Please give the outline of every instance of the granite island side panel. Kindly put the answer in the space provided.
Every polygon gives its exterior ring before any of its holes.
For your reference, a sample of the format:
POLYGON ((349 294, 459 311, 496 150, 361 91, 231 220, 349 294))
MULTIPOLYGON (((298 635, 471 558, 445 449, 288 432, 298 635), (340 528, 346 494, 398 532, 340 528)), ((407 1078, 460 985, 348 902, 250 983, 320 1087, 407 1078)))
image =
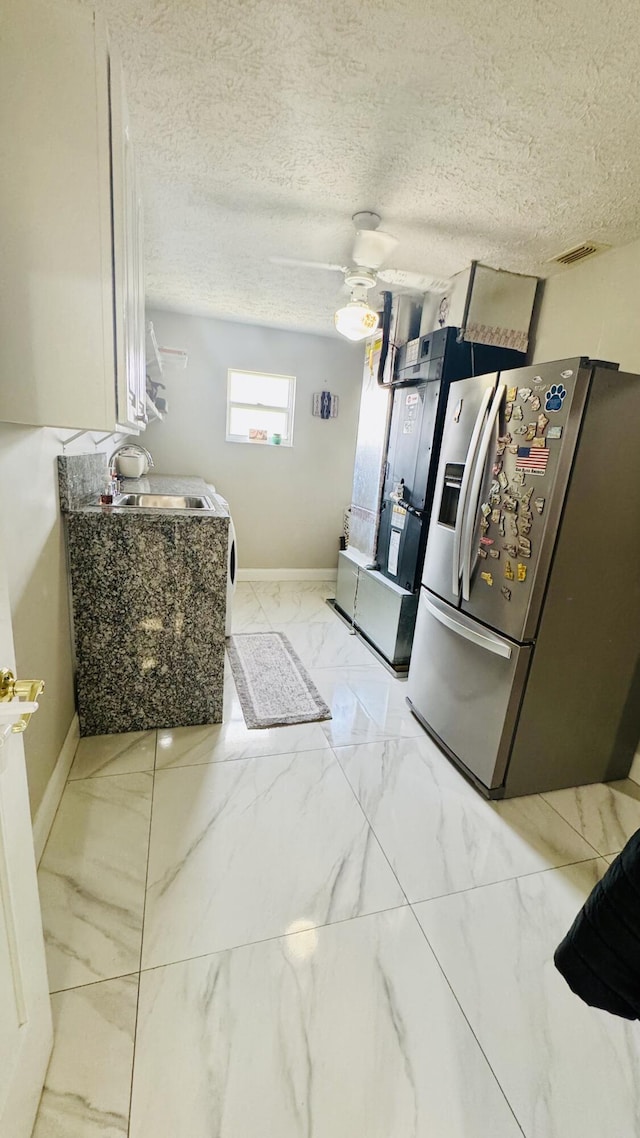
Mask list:
MULTIPOLYGON (((66 514, 76 663, 76 686, 81 735, 91 735, 221 722, 223 697, 228 516, 215 511, 151 510, 84 505, 66 514)), ((198 492, 190 479, 166 479, 178 493, 198 492)), ((170 492, 156 475, 152 492, 170 492)), ((125 484, 140 493, 142 479, 125 484)))

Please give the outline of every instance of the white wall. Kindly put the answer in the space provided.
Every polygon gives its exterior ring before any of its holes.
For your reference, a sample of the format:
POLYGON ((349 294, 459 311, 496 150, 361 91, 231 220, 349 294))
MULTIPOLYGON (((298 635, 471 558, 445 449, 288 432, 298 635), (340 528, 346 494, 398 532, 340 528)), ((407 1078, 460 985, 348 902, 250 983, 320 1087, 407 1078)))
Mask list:
POLYGON ((623 370, 640 372, 639 300, 640 296, 640 241, 611 250, 546 280, 535 335, 533 363, 582 355, 618 362, 623 370))
MULTIPOLYGON (((37 811, 74 715, 74 701, 68 594, 64 534, 59 510, 56 456, 62 452, 62 442, 75 432, 48 428, 36 428, 0 423, 0 536, 8 579, 18 673, 21 679, 45 679, 46 687, 37 713, 32 719, 24 738, 32 816, 37 811)), ((93 435, 86 435, 70 446, 68 453, 81 453, 94 450, 93 435)), ((110 439, 98 449, 106 449, 117 444, 110 439)))
POLYGON ((159 473, 197 475, 213 483, 229 501, 237 531, 240 569, 275 568, 299 569, 335 567, 344 508, 350 503, 357 422, 364 356, 363 346, 334 338, 285 331, 163 311, 150 311, 159 344, 188 350, 189 362, 186 371, 166 380, 170 412, 164 422, 151 424, 144 437, 159 473), (293 375, 297 377, 294 440, 293 448, 225 442, 227 371, 228 367, 293 375), (312 416, 312 394, 325 388, 340 396, 338 419, 324 421, 312 416))

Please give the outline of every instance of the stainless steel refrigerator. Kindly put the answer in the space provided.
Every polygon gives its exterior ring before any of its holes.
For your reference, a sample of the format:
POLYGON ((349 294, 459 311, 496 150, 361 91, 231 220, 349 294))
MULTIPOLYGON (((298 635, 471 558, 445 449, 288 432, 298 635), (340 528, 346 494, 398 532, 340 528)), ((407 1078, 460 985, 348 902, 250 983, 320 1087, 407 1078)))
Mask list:
POLYGON ((640 377, 580 358, 457 381, 450 388, 408 683, 408 699, 413 711, 445 751, 488 797, 500 798, 626 776, 640 733, 640 377))

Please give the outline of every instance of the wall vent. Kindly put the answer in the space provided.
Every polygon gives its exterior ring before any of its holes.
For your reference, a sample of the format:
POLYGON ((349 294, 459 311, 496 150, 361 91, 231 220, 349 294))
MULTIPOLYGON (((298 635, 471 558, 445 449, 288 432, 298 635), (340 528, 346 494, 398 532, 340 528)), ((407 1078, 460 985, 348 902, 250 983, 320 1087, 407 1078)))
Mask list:
POLYGON ((576 263, 594 255, 608 250, 611 246, 603 243, 593 242, 584 242, 550 259, 551 262, 567 266, 570 266, 576 263))

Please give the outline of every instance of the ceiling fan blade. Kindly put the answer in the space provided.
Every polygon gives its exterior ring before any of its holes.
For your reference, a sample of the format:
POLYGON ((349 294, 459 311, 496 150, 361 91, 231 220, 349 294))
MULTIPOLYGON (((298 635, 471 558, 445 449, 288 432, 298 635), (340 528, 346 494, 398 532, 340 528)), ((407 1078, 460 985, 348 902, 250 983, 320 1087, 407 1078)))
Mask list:
POLYGON ((387 260, 398 243, 397 239, 390 234, 380 230, 362 229, 356 232, 353 250, 353 260, 356 265, 376 270, 387 260))
POLYGON ((388 268, 380 270, 377 275, 379 281, 398 287, 410 289, 419 292, 430 292, 442 293, 446 292, 450 286, 452 280, 444 278, 438 278, 404 270, 388 268))
POLYGON ((345 274, 347 267, 332 263, 328 263, 300 260, 292 258, 274 256, 270 258, 270 263, 284 266, 311 269, 317 269, 341 272, 345 274))

